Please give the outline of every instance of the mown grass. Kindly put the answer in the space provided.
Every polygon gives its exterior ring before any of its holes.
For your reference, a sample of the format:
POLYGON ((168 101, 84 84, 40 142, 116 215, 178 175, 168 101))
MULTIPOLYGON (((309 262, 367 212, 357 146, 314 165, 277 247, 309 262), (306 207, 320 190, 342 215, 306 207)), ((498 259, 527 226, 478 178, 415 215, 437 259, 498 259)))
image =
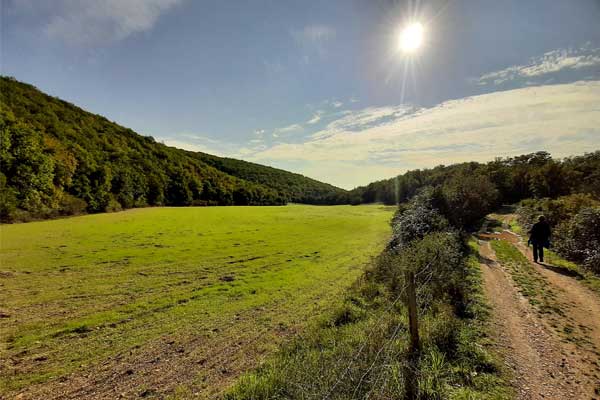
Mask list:
MULTIPOLYGON (((471 250, 465 260, 464 282, 468 295, 463 301, 459 317, 449 304, 437 303, 420 316, 421 355, 417 364, 411 364, 408 349, 408 323, 406 310, 403 303, 387 285, 374 282, 369 273, 358 280, 347 293, 345 300, 340 306, 275 355, 257 370, 244 376, 225 397, 229 400, 292 399, 377 399, 406 398, 407 368, 416 368, 417 399, 486 399, 503 400, 512 398, 512 391, 500 366, 500 362, 490 349, 491 342, 488 322, 490 311, 483 294, 481 273, 476 252, 471 250)), ((477 245, 470 241, 471 248, 477 245)))
POLYGON ((268 336, 270 327, 304 326, 309 318, 336 298, 359 276, 368 260, 378 252, 389 234, 390 209, 379 206, 349 206, 319 207, 294 205, 283 207, 237 207, 136 209, 121 213, 94 215, 59 220, 1 226, 0 310, 5 317, 0 319, 0 360, 13 360, 0 370, 0 394, 9 393, 35 383, 45 382, 133 349, 143 353, 144 347, 164 336, 217 335, 236 335, 235 328, 223 330, 237 317, 257 318, 253 325, 274 346, 279 339, 277 335, 268 336))

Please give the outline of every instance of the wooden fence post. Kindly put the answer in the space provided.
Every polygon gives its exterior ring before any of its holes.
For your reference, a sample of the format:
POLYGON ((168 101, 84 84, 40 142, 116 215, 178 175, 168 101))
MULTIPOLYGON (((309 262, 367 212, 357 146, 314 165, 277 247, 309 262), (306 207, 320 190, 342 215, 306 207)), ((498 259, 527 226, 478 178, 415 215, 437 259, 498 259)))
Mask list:
POLYGON ((414 272, 410 271, 406 271, 405 276, 407 287, 407 303, 409 315, 409 327, 411 339, 410 344, 410 348, 407 362, 404 373, 405 375, 405 400, 414 400, 417 395, 417 373, 419 353, 420 346, 418 329, 417 308, 415 281, 414 272))
POLYGON ((406 274, 407 284, 407 291, 409 319, 409 326, 411 338, 411 353, 417 353, 420 347, 419 338, 418 328, 417 305, 416 297, 415 280, 414 272, 408 270, 406 274))

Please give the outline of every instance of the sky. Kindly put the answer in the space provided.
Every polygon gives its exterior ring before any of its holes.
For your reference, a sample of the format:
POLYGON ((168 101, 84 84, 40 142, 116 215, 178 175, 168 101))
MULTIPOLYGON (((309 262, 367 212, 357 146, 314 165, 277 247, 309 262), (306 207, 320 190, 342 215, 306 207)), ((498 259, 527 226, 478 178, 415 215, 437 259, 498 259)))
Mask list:
POLYGON ((0 74, 11 76, 168 145, 256 162, 292 171, 348 189, 415 169, 466 161, 482 161, 543 150, 559 158, 600 149, 600 0, 420 0, 401 1, 367 0, 289 1, 131 0, 0 0, 0 74), (424 27, 423 45, 410 55, 399 48, 401 29, 416 21, 424 27))

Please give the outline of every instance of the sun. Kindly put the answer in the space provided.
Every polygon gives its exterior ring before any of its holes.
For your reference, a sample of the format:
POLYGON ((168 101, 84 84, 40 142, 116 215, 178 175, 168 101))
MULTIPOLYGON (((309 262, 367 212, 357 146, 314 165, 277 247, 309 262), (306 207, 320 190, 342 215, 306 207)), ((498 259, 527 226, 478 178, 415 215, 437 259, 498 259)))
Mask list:
POLYGON ((403 52, 410 53, 415 51, 422 46, 423 38, 424 28, 421 23, 417 22, 411 23, 403 29, 400 35, 400 40, 399 44, 400 48, 403 52))

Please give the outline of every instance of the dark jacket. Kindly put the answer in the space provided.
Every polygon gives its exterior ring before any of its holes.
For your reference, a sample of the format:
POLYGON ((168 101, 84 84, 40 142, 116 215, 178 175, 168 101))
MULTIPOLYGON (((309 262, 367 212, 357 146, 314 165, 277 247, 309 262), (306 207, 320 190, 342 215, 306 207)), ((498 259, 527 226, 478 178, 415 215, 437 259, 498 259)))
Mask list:
POLYGON ((529 242, 533 244, 541 245, 545 247, 549 247, 549 241, 551 233, 549 224, 545 221, 541 221, 536 223, 531 227, 530 234, 529 242))

